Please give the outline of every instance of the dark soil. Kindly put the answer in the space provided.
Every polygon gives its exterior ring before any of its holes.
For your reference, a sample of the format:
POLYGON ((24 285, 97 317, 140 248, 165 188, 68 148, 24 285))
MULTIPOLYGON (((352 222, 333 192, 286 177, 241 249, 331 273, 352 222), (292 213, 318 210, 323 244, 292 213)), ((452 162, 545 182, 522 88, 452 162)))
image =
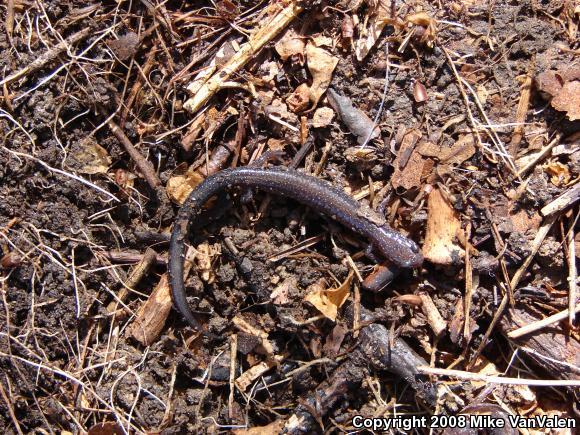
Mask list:
MULTIPOLYGON (((409 29, 389 26, 364 61, 357 61, 349 42, 341 36, 345 10, 358 2, 310 1, 293 26, 307 37, 321 34, 334 38, 335 47, 328 50, 339 59, 330 86, 373 120, 382 101, 385 72, 385 41, 389 40, 389 86, 379 123, 382 136, 371 143, 369 157, 351 157, 358 141, 338 118, 324 128, 310 128, 307 138, 314 145, 299 167, 312 174, 322 161, 321 177, 354 193, 378 180, 386 187, 371 204, 374 208, 386 197, 389 222, 422 245, 428 220, 426 194, 433 188, 443 189, 477 250, 470 263, 477 277, 470 312, 472 333, 468 340, 449 331, 437 340, 423 311, 414 303, 403 303, 397 296, 427 292, 449 327, 465 303, 465 259, 444 266, 426 262, 420 269, 402 271, 382 293, 366 293, 355 278, 351 296, 339 310, 337 320, 310 320, 321 313, 303 299, 312 286, 337 287, 348 278, 350 257, 365 277, 375 263, 363 255, 366 240, 292 200, 256 192, 250 200, 242 191, 230 197, 232 207, 191 237, 192 246, 215 245, 221 253, 212 258, 209 281, 192 272, 186 281, 192 307, 217 341, 200 335, 172 310, 158 339, 146 347, 126 334, 136 312, 167 270, 161 261, 151 268, 126 299, 127 313, 114 315, 106 309, 123 286, 133 266, 111 260, 111 251, 142 255, 149 246, 165 256, 169 232, 178 207, 164 197, 168 180, 191 165, 197 169, 218 145, 235 141, 239 116, 247 120, 237 159, 227 158, 222 166, 246 166, 257 149, 273 138, 286 153, 286 165, 302 146, 298 137, 267 117, 261 103, 242 89, 221 90, 209 103, 226 120, 206 128, 189 150, 181 144, 194 116, 183 109, 189 82, 228 39, 243 44, 259 23, 258 15, 269 6, 243 0, 212 2, 55 2, 14 2, 14 25, 0 33, 0 79, 17 72, 75 33, 90 27, 90 34, 66 51, 4 86, 0 120, 0 230, 2 251, 0 329, 0 429, 6 433, 124 433, 199 433, 276 424, 263 432, 349 432, 354 415, 382 417, 394 413, 455 414, 471 403, 502 403, 518 414, 525 408, 573 416, 579 390, 536 388, 530 403, 511 386, 420 378, 429 385, 424 391, 394 367, 371 362, 377 348, 360 345, 370 338, 364 326, 375 322, 435 367, 468 368, 498 308, 508 278, 512 276, 530 254, 541 221, 539 210, 571 187, 580 174, 578 123, 557 110, 533 87, 523 137, 512 158, 516 161, 541 149, 558 133, 570 152, 550 156, 547 162, 567 168, 568 182, 554 183, 542 160, 524 177, 527 187, 513 177, 485 133, 474 154, 444 170, 437 157, 421 157, 423 172, 414 186, 390 187, 402 134, 417 129, 422 140, 449 149, 472 128, 460 87, 445 53, 451 53, 462 76, 484 98, 483 108, 508 150, 524 78, 578 64, 578 15, 569 1, 396 2, 400 19, 422 9, 439 21, 432 47, 414 36, 402 53, 396 52, 409 29), (163 186, 155 192, 105 121, 118 110, 115 122, 153 168, 163 186), (246 389, 236 388, 230 402, 231 368, 236 376, 275 356, 279 359, 246 389), (306 239, 321 235, 319 243, 274 262, 267 260, 306 239), (233 325, 235 317, 266 333, 273 352, 269 354, 259 338, 233 325), (92 144, 98 144, 110 158, 101 172, 93 173, 99 161, 92 144), (414 101, 414 82, 424 85, 430 98, 424 103, 414 101), (284 303, 271 303, 271 292, 285 283, 284 303), (237 360, 231 361, 232 334, 237 334, 237 360), (232 4, 237 8, 235 27, 226 14, 232 4), (491 228, 495 227, 506 246, 499 246, 491 228), (141 72, 149 58, 153 63, 143 80, 141 72), (113 421, 100 432, 94 425, 113 421), (458 114, 464 117, 441 129, 458 114), (137 82, 143 88, 130 98, 137 82)), ((567 308, 569 253, 562 236, 576 226, 577 207, 562 212, 515 291, 512 310, 530 308, 536 320, 567 308)), ((299 84, 310 81, 308 68, 292 59, 283 63, 271 42, 231 80, 254 83, 259 92, 270 90, 284 100, 299 84), (274 61, 280 70, 268 86, 260 87, 260 66, 274 61)), ((488 363, 506 376, 554 380, 561 376, 520 354, 511 361, 519 343, 507 338, 505 329, 495 327, 473 371, 488 363)), ((577 342, 579 331, 561 323, 553 328, 577 342)), ((364 4, 354 11, 362 21, 370 7, 364 4)), ((470 106, 479 121, 485 124, 470 96, 470 106)), ((0 17, 6 23, 9 7, 2 5, 0 17)), ((567 361, 578 369, 578 355, 567 361)), ((562 379, 578 379, 578 370, 562 379)), ((323 96, 318 106, 329 106, 323 96)))

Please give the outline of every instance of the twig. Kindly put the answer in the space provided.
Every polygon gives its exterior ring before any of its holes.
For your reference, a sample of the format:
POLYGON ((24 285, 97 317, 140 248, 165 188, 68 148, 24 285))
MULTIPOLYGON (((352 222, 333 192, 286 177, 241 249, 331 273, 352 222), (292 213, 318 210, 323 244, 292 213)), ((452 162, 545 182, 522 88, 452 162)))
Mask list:
MULTIPOLYGON (((514 339, 530 333, 541 329, 552 324, 556 323, 569 317, 570 315, 570 311, 571 310, 567 309, 562 311, 551 316, 545 318, 536 322, 531 323, 520 328, 511 331, 506 335, 510 338, 514 339)), ((573 311, 576 313, 580 312, 580 304, 577 304, 573 311)))
POLYGON ((191 99, 187 100, 184 104, 184 108, 191 113, 196 113, 220 88, 221 83, 228 80, 232 75, 246 64, 249 60, 254 58, 254 54, 275 37, 304 9, 298 0, 292 0, 288 6, 287 6, 270 19, 265 21, 264 26, 260 28, 255 32, 247 43, 242 46, 240 50, 233 55, 225 64, 210 77, 191 99))
POLYGON ((532 249, 530 255, 526 258, 524 262, 516 272, 513 277, 510 283, 511 288, 515 290, 521 279, 524 274, 531 263, 534 257, 538 251, 541 244, 551 228, 556 219, 556 216, 550 216, 545 219, 544 224, 539 229, 536 235, 532 244, 532 249))
POLYGON ((549 380, 529 379, 495 376, 491 376, 463 371, 437 368, 432 368, 428 366, 417 366, 418 371, 425 374, 441 376, 447 376, 470 381, 480 381, 497 384, 518 385, 523 385, 543 387, 575 387, 580 386, 580 380, 549 380))
MULTIPOLYGON (((144 255, 145 254, 127 252, 119 251, 107 251, 103 253, 105 258, 114 263, 137 263, 141 261, 144 255)), ((167 261, 166 257, 161 255, 156 255, 155 261, 157 265, 166 265, 167 261)))
POLYGON ((421 307, 423 312, 427 318, 428 323, 433 331, 436 338, 441 337, 447 328, 447 324, 443 318, 438 310, 429 294, 425 292, 422 292, 418 294, 422 303, 421 307))
POLYGON ((526 76, 521 88, 521 94, 516 113, 515 121, 517 125, 515 126, 513 135, 512 136, 510 144, 510 152, 513 158, 516 159, 523 136, 523 130, 529 105, 534 69, 532 66, 526 75, 526 76))
POLYGON ((19 424, 12 405, 12 401, 8 398, 4 389, 1 382, 0 383, 0 394, 2 397, 5 403, 15 428, 19 435, 23 435, 23 433, 19 424))
POLYGON ((235 381, 236 369, 237 343, 237 334, 233 333, 230 337, 230 367, 229 386, 228 409, 228 416, 231 422, 234 418, 234 411, 233 407, 234 403, 235 381))
MULTIPOLYGON (((6 30, 7 35, 10 40, 12 39, 14 23, 14 0, 7 0, 7 4, 6 8, 7 8, 5 24, 6 30)), ((17 427, 18 431, 20 432, 19 428, 17 427)))
POLYGON ((569 320, 570 325, 573 326, 576 318, 574 308, 576 304, 577 294, 577 276, 576 260, 575 239, 574 224, 576 219, 572 215, 571 222, 571 227, 567 233, 568 253, 568 264, 569 272, 568 276, 569 290, 568 302, 569 320))
POLYGON ((87 27, 72 35, 64 41, 62 41, 52 48, 37 58, 25 67, 0 81, 0 86, 10 83, 27 74, 30 74, 40 69, 50 62, 57 58, 60 54, 68 49, 70 45, 72 45, 84 39, 93 33, 93 28, 87 27))
POLYGON ((466 365, 467 370, 471 370, 475 364, 479 362, 479 356, 487 344, 492 332, 499 321, 505 310, 508 305, 509 297, 509 293, 506 291, 499 306, 495 312, 494 316, 486 331, 477 348, 473 355, 471 355, 470 362, 466 365))
MULTIPOLYGON (((143 156, 135 147, 119 126, 109 117, 106 122, 114 135, 120 141, 124 148, 140 170, 143 176, 151 188, 155 190, 162 185, 161 181, 155 172, 153 165, 147 160, 143 156)), ((103 108, 100 108, 101 112, 104 116, 107 116, 103 108)))
POLYGON ((542 215, 547 217, 552 215, 557 214, 562 211, 571 206, 580 199, 580 183, 578 183, 569 189, 557 198, 543 207, 540 211, 542 215))
POLYGON ((471 222, 468 222, 465 232, 465 238, 466 242, 465 251, 465 286, 464 325, 463 336, 466 346, 469 342, 471 337, 471 320, 470 314, 473 297, 473 270, 471 262, 471 257, 469 240, 471 236, 471 222))
POLYGON ((541 151, 539 154, 537 154, 533 161, 529 163, 523 168, 518 170, 518 176, 522 176, 528 172, 528 171, 534 167, 549 154, 554 147, 560 142, 561 135, 559 132, 541 151))
POLYGON ((119 199, 109 192, 85 179, 81 177, 71 173, 66 172, 62 170, 52 167, 43 161, 31 155, 11 150, 3 146, 2 145, 2 149, 18 157, 22 157, 30 159, 38 163, 44 167, 48 170, 70 178, 80 182, 106 195, 112 200, 116 202, 120 202, 119 199))
POLYGON ((153 51, 151 51, 145 62, 143 66, 140 70, 140 73, 130 92, 125 104, 124 104, 119 117, 121 126, 124 126, 125 122, 137 96, 142 89, 148 75, 155 63, 155 56, 153 51))
POLYGON ((156 261, 157 257, 157 253, 151 248, 147 248, 144 254, 137 265, 135 265, 123 287, 119 292, 117 296, 118 300, 111 301, 107 307, 107 312, 113 312, 117 310, 119 303, 119 301, 124 302, 130 290, 132 290, 141 280, 156 261))

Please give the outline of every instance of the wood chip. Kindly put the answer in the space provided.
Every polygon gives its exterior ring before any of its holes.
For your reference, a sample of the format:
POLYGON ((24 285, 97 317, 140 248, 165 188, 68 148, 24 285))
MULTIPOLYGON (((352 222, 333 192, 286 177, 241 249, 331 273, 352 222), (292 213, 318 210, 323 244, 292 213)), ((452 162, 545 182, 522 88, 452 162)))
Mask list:
POLYGON ((429 194, 428 205, 428 217, 425 241, 422 250, 425 259, 435 264, 444 265, 450 265, 455 264, 465 256, 465 250, 456 241, 458 232, 461 231, 461 224, 458 214, 444 198, 439 189, 435 189, 429 194))

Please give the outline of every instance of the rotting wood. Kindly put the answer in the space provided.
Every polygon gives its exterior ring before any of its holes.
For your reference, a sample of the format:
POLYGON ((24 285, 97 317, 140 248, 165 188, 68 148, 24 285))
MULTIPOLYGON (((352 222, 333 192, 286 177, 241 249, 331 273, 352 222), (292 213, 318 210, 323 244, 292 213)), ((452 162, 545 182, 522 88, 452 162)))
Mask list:
MULTIPOLYGON (((127 335, 132 337, 144 346, 149 346, 159 337, 165 325, 166 320, 170 313, 172 306, 172 299, 167 272, 161 276, 157 285, 147 300, 138 309, 134 320, 127 330, 127 335)), ((195 249, 191 247, 187 250, 184 266, 184 274, 186 277, 192 266, 192 261, 195 254, 195 249)))

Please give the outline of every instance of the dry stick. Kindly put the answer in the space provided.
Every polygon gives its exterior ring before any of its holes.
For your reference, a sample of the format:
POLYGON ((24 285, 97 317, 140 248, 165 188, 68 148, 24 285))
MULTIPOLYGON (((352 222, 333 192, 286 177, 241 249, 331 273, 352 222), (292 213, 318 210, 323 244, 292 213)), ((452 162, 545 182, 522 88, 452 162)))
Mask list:
MULTIPOLYGON (((468 115, 469 122, 473 132, 477 137, 479 145, 483 148, 483 144, 476 121, 471 110, 469 99, 465 91, 464 86, 468 87, 474 98, 476 105, 488 126, 491 124, 477 97, 477 95, 469 85, 459 74, 451 57, 447 49, 442 47, 445 56, 451 67, 453 73, 457 81, 458 87, 464 101, 468 115)), ((499 148, 500 155, 510 170, 517 176, 517 172, 514 164, 507 152, 504 148, 494 131, 495 136, 486 131, 494 143, 499 148)))
MULTIPOLYGON (((535 322, 529 324, 517 329, 510 331, 507 335, 510 339, 515 339, 530 333, 541 329, 552 324, 559 322, 569 317, 570 313, 569 308, 560 312, 535 322)), ((574 307, 573 311, 576 313, 580 313, 580 303, 574 307)))
POLYGON ((539 212, 544 216, 548 216, 556 214, 562 211, 571 206, 580 199, 580 183, 578 183, 557 198, 542 208, 539 212))
POLYGON ((463 371, 428 367, 429 366, 418 366, 417 370, 422 373, 432 375, 447 376, 470 381, 480 381, 497 384, 518 385, 523 385, 545 387, 557 387, 562 386, 566 387, 571 386, 573 387, 580 386, 580 380, 552 380, 530 379, 515 378, 498 376, 491 376, 463 371))
MULTIPOLYGON (((102 254, 110 261, 116 263, 137 263, 142 261, 144 254, 118 251, 107 251, 102 254)), ((157 265, 166 265, 167 261, 166 257, 162 255, 156 255, 155 261, 157 265)))
POLYGON ((521 94, 516 113, 515 121, 517 125, 515 126, 513 135, 512 136, 510 144, 510 153, 514 159, 516 159, 523 136, 523 131, 530 100, 533 71, 533 67, 527 74, 521 89, 521 94))
POLYGON ((465 232, 466 247, 465 252, 465 292, 464 319, 465 319, 463 335, 466 347, 470 340, 471 335, 470 322, 470 311, 472 303, 473 293, 473 270, 472 268, 469 239, 471 235, 471 222, 468 222, 465 232))
POLYGON ((206 82, 193 97, 184 103, 184 108, 191 113, 197 112, 220 88, 221 83, 228 80, 234 73, 245 65, 252 58, 254 54, 275 37, 291 22, 292 22, 303 9, 298 0, 292 0, 289 5, 283 9, 271 19, 267 21, 265 25, 254 33, 248 42, 236 53, 210 78, 206 82))
MULTIPOLYGON (((161 181, 158 177, 152 164, 147 160, 143 156, 135 147, 117 124, 111 119, 107 119, 107 124, 112 132, 121 143, 131 158, 135 163, 141 172, 143 176, 151 188, 155 190, 162 185, 161 181)), ((107 115, 101 107, 101 112, 105 117, 107 115)))
POLYGON ((236 365, 237 345, 237 334, 233 333, 230 337, 230 366, 229 381, 229 385, 228 410, 228 414, 230 421, 233 421, 234 415, 233 404, 234 400, 235 384, 236 365))
POLYGON ((567 234, 568 242, 568 261, 569 273, 568 277, 569 285, 569 304, 568 308, 569 314, 569 322, 573 327, 576 318, 574 308, 576 304, 577 294, 577 274, 575 248, 575 239, 574 224, 576 220, 573 215, 570 219, 570 228, 567 234))
POLYGON ((2 397, 5 403, 15 428, 19 435, 23 435, 23 433, 18 422, 18 420, 14 412, 13 406, 12 405, 13 401, 10 400, 6 394, 6 393, 2 385, 2 383, 0 383, 0 394, 2 397))
POLYGON ((471 357, 469 362, 466 367, 468 371, 472 370, 475 365, 478 361, 479 356, 487 344, 492 332, 499 321, 505 310, 508 304, 509 299, 508 295, 508 291, 504 290, 504 295, 501 302, 496 311, 493 318, 484 335, 478 347, 474 353, 471 357))
POLYGON ((124 126, 128 115, 131 109, 138 94, 143 87, 146 77, 151 70, 154 64, 155 58, 153 50, 147 58, 145 63, 142 68, 139 75, 130 92, 126 102, 123 106, 119 117, 121 126, 124 126))
POLYGON ((527 173, 531 169, 533 168, 550 153, 553 148, 560 142, 561 134, 558 133, 541 151, 534 159, 534 160, 529 163, 524 167, 518 171, 518 176, 520 177, 527 173))
POLYGON ((557 216, 553 215, 546 218, 544 224, 540 228, 537 233, 532 244, 532 249, 530 255, 526 258, 524 262, 516 272, 513 277, 510 283, 511 288, 515 289, 538 251, 541 244, 551 228, 555 221, 557 216))
MULTIPOLYGON (((6 28, 6 32, 10 40, 12 39, 14 23, 14 0, 7 0, 7 8, 5 24, 6 28)), ((17 427, 18 431, 20 432, 19 428, 17 427)))
POLYGON ((441 337, 447 328, 447 324, 443 318, 438 310, 429 294, 421 292, 419 295, 422 305, 422 310, 425 315, 430 326, 435 335, 436 340, 441 337))
POLYGON ((52 48, 37 58, 25 67, 0 81, 0 86, 10 83, 25 75, 30 74, 40 69, 50 62, 56 59, 60 54, 68 49, 70 45, 72 45, 84 39, 93 33, 93 28, 87 27, 72 35, 64 41, 62 41, 52 48))
POLYGON ((107 307, 107 312, 112 312, 116 311, 120 302, 124 302, 129 293, 129 289, 133 289, 141 280, 156 261, 157 259, 157 253, 151 248, 147 248, 144 254, 137 265, 135 265, 123 287, 119 292, 116 300, 111 301, 107 307))

